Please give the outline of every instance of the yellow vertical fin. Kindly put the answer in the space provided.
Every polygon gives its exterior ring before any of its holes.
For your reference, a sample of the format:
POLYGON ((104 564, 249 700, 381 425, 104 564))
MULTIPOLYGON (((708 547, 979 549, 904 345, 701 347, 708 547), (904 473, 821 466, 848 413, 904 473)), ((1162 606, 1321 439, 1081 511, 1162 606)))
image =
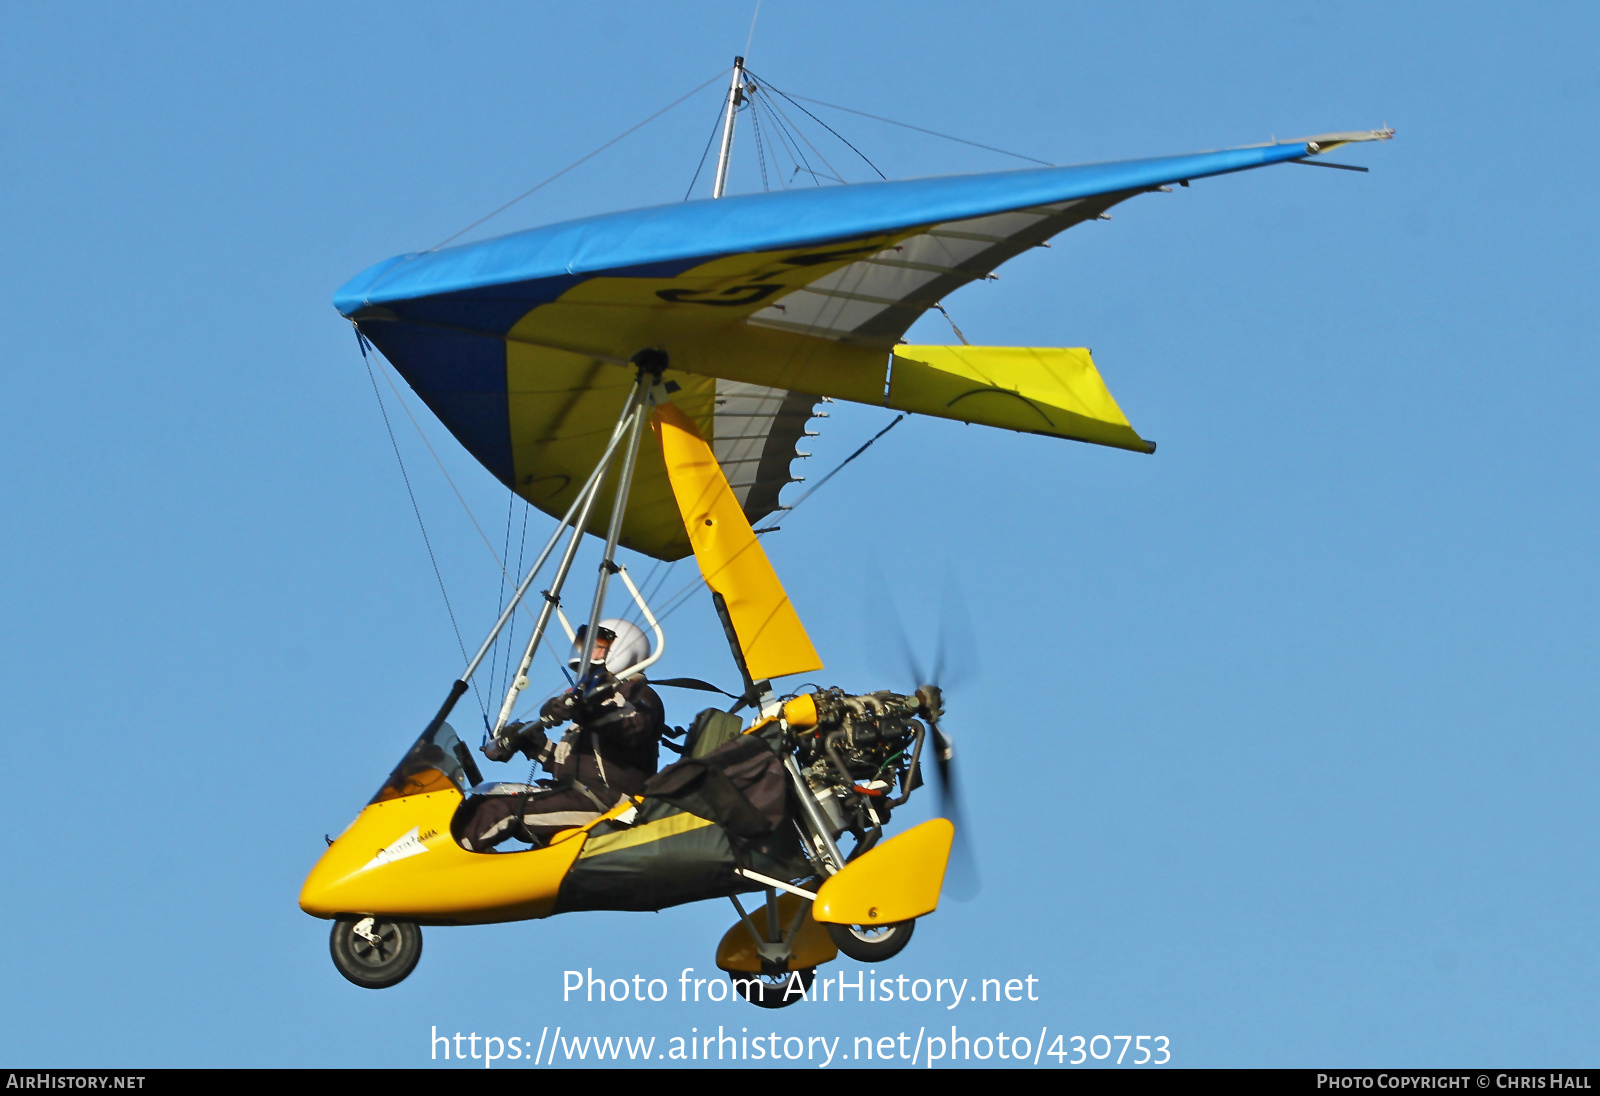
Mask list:
POLYGON ((669 402, 658 407, 651 422, 660 442, 672 489, 700 570, 708 586, 724 598, 752 679, 760 680, 822 669, 822 664, 800 620, 731 489, 711 449, 690 418, 669 402))

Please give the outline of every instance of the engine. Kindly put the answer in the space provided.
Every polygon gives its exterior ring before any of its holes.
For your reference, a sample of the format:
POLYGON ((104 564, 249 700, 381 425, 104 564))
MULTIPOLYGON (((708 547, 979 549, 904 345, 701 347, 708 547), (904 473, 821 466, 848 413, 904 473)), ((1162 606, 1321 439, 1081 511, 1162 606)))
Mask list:
POLYGON ((911 696, 884 691, 854 696, 834 687, 803 695, 799 700, 809 699, 815 710, 814 721, 797 712, 789 723, 803 775, 835 837, 850 831, 859 843, 875 841, 894 808, 904 803, 921 783, 920 760, 927 729, 923 719, 940 719, 942 698, 937 686, 924 686, 911 696))

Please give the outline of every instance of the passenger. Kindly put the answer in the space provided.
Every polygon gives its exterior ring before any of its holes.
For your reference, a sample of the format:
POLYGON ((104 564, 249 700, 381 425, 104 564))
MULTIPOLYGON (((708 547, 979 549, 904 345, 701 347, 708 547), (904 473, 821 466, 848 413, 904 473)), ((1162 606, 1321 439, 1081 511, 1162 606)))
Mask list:
MULTIPOLYGON (((459 843, 469 851, 483 851, 511 837, 537 844, 557 832, 589 823, 616 804, 624 795, 640 795, 646 781, 657 772, 659 740, 665 726, 663 703, 641 674, 619 680, 617 676, 649 656, 649 643, 640 628, 621 620, 605 620, 597 628, 591 668, 573 687, 546 702, 537 722, 510 724, 482 750, 491 761, 508 761, 518 752, 540 764, 554 779, 548 788, 499 784, 469 798, 452 826, 459 843), (551 743, 546 732, 569 721, 574 725, 557 742, 551 743)), ((586 631, 579 628, 570 665, 578 670, 586 631)))

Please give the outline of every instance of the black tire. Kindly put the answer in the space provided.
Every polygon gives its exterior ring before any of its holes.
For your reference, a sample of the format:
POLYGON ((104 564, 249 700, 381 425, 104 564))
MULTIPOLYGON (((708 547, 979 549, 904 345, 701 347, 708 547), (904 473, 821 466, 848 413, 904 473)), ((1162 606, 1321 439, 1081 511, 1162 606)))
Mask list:
POLYGON ((883 962, 897 955, 908 944, 914 929, 915 919, 879 925, 849 925, 826 923, 824 927, 839 950, 857 962, 872 963, 883 962))
POLYGON ((414 922, 383 918, 341 917, 334 922, 330 939, 330 950, 335 967, 348 981, 363 988, 378 989, 390 987, 404 980, 416 967, 422 951, 422 933, 414 922), (375 943, 356 932, 358 926, 377 939, 375 943))
POLYGON ((773 1009, 785 1007, 802 999, 814 981, 815 968, 804 968, 800 970, 772 975, 743 972, 729 972, 736 993, 749 1002, 760 1007, 773 1009), (796 979, 801 993, 792 992, 796 979))

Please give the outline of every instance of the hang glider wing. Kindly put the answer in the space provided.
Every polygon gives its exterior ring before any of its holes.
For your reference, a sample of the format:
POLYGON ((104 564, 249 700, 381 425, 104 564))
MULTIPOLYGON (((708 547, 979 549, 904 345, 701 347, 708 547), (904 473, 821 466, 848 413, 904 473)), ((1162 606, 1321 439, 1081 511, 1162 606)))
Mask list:
MULTIPOLYGON (((1375 131, 1159 159, 767 193, 602 215, 445 250, 402 256, 373 267, 338 290, 334 304, 381 350, 453 434, 498 478, 545 512, 559 513, 598 455, 633 378, 628 359, 647 346, 667 351, 676 402, 711 446, 749 521, 771 514, 817 398, 825 396, 1148 451, 1109 396, 1085 351, 894 347, 923 311, 956 288, 986 276, 1007 259, 1137 194, 1169 184, 1305 158, 1340 144, 1388 136, 1375 131)), ((657 558, 678 559, 690 551, 658 453, 647 454, 633 489, 622 543, 657 558)))

